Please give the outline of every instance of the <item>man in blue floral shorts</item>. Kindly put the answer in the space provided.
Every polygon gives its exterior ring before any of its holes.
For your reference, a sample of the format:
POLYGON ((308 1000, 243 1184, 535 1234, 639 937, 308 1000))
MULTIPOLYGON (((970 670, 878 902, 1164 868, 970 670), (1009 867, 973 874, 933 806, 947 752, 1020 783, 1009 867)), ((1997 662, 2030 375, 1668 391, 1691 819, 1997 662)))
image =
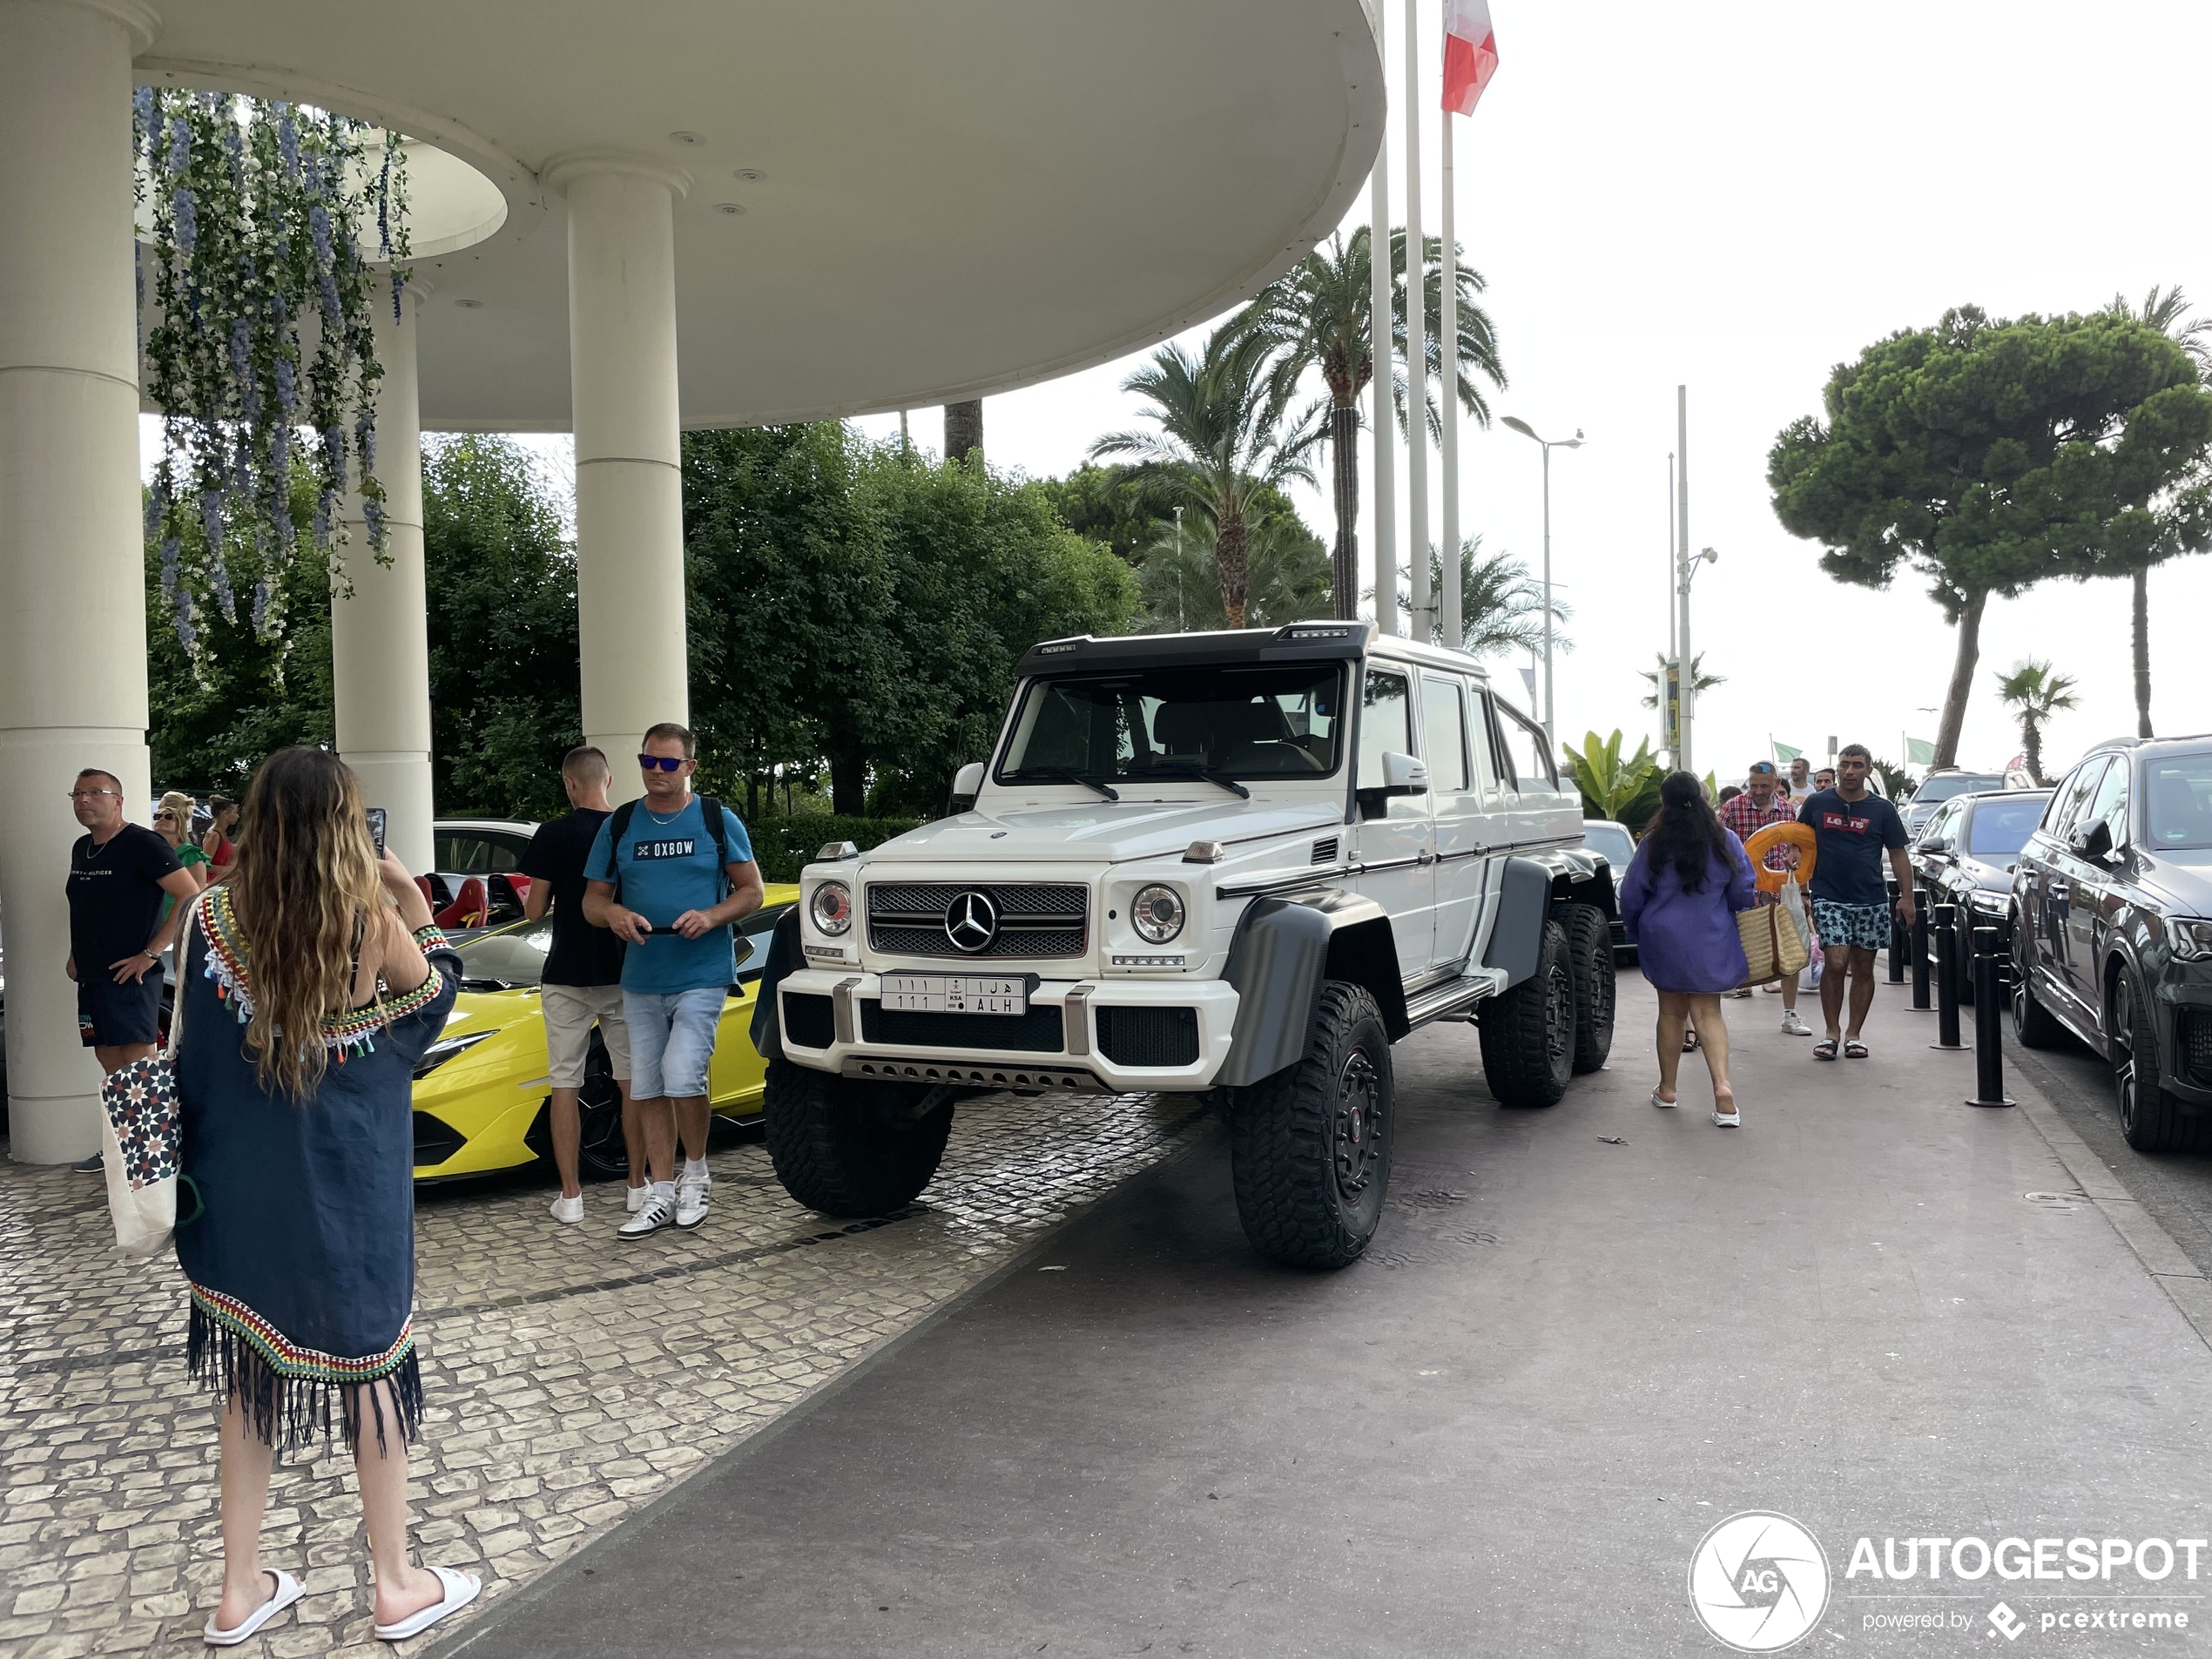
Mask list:
POLYGON ((1874 954, 1890 941, 1890 910, 1881 868, 1885 849, 1898 887, 1897 914, 1909 927, 1913 919, 1912 880, 1903 822, 1892 804, 1867 789, 1872 759, 1865 745, 1851 743, 1838 752, 1835 785, 1815 792, 1800 809, 1798 821, 1813 828, 1817 838, 1817 865, 1808 887, 1814 922, 1826 960, 1819 992, 1825 1021, 1825 1038, 1813 1049, 1816 1060, 1834 1061, 1839 1049, 1849 1058, 1864 1059, 1869 1052, 1860 1035, 1875 993, 1874 954), (1847 1032, 1840 1028, 1849 976, 1850 1022, 1847 1032))

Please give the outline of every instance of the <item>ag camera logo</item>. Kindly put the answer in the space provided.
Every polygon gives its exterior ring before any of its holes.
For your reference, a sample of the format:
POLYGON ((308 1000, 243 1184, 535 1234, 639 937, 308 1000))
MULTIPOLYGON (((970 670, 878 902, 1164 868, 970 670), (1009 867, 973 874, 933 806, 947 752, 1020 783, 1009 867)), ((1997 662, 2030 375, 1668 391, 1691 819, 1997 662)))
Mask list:
POLYGON ((1715 1639, 1738 1652, 1764 1654, 1785 1649, 1812 1630, 1824 1613, 1830 1593, 1830 1570, 1824 1554, 1810 1531, 1789 1516, 1752 1510, 1730 1516, 1716 1525, 1699 1543, 1693 1555, 1689 1575, 1689 1599, 1699 1621, 1715 1639))

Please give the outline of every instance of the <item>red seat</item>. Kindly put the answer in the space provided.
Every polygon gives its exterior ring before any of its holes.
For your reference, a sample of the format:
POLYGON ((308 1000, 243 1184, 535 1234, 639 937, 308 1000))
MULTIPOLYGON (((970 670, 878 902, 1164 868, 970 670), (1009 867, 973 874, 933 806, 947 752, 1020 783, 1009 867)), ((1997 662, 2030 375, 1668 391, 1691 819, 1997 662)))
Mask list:
POLYGON ((485 883, 480 877, 470 876, 462 880, 455 902, 435 914, 435 921, 442 928, 463 928, 482 926, 489 918, 489 904, 485 883))

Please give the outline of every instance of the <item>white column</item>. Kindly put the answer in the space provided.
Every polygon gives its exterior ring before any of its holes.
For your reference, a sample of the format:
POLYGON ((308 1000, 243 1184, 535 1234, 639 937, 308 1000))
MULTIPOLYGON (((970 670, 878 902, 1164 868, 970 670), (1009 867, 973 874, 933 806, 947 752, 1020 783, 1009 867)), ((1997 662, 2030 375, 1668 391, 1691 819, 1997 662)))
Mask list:
MULTIPOLYGON (((1371 176, 1371 316, 1372 473, 1375 523, 1372 547, 1375 617, 1379 634, 1390 637, 1399 632, 1397 603, 1394 467, 1393 438, 1394 366, 1390 207, 1386 132, 1379 147, 1371 176)), ((1385 49, 1387 5, 1378 5, 1372 12, 1379 57, 1385 49)))
POLYGON ((153 37, 152 13, 117 1, 0 0, 0 919, 7 972, 7 1050, 12 1157, 29 1163, 72 1160, 97 1149, 98 1068, 78 1038, 74 988, 64 974, 70 941, 64 887, 77 826, 64 796, 80 767, 102 767, 122 779, 127 817, 143 824, 150 813, 144 565, 138 464, 138 370, 132 231, 132 59, 153 37))
POLYGON ((1440 598, 1443 644, 1456 651, 1463 646, 1462 592, 1460 517, 1459 415, 1456 384, 1456 347, 1458 327, 1454 192, 1454 123, 1448 110, 1442 116, 1440 167, 1442 193, 1440 230, 1442 251, 1440 335, 1443 342, 1441 545, 1443 590, 1440 598))
POLYGON ((371 554, 360 495, 349 492, 344 509, 343 574, 351 581, 352 595, 333 594, 332 631, 334 729, 338 751, 359 777, 365 806, 384 808, 388 815, 387 845, 414 873, 433 868, 431 750, 415 314, 419 297, 410 286, 395 322, 381 273, 374 345, 385 374, 377 397, 377 475, 386 490, 387 566, 371 554))
POLYGON ((689 189, 689 176, 653 158, 595 152, 556 158, 543 174, 567 199, 573 427, 575 435, 582 718, 584 738, 609 754, 617 800, 641 792, 633 758, 646 727, 661 720, 689 724, 672 221, 674 200, 689 189))
POLYGON ((1406 248, 1407 350, 1409 378, 1407 401, 1407 516, 1410 550, 1411 637, 1429 642, 1435 619, 1429 561, 1427 475, 1428 437, 1426 423, 1427 381, 1426 362, 1425 248, 1421 217, 1420 28, 1417 0, 1405 0, 1406 39, 1406 248))

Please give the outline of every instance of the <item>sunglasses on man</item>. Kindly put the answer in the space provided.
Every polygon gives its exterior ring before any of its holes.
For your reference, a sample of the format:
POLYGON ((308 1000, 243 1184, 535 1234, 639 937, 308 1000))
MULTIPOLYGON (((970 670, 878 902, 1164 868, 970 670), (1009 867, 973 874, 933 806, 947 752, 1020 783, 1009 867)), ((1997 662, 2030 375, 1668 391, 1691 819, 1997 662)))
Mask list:
POLYGON ((686 762, 683 758, 662 757, 641 753, 637 758, 640 767, 648 772, 657 769, 668 772, 675 772, 686 762))

